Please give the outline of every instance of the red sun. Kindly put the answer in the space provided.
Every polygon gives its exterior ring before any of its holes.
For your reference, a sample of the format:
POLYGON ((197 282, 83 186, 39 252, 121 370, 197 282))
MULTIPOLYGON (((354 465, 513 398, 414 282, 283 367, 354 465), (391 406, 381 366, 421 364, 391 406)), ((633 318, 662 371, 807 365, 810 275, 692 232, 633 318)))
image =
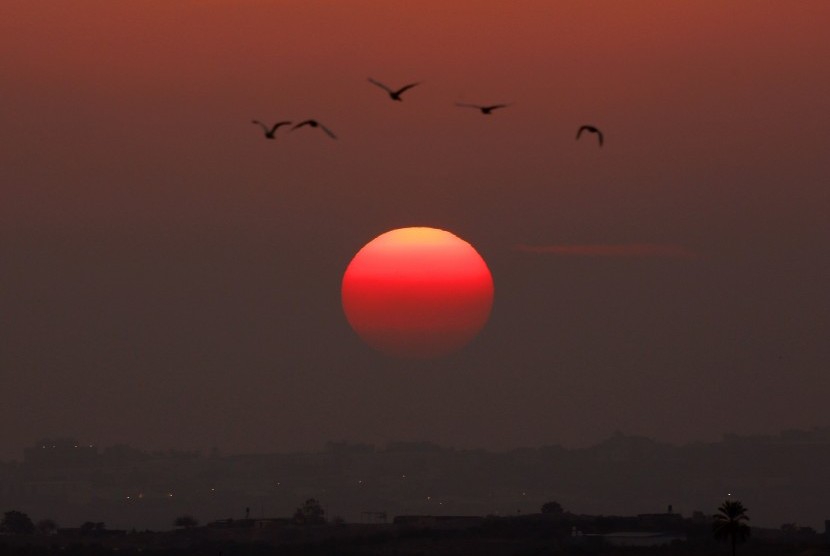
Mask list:
POLYGON ((412 227, 392 230, 373 239, 358 252, 347 267, 342 282, 342 303, 347 318, 351 326, 363 340, 379 351, 395 356, 427 358, 445 355, 457 350, 474 338, 487 322, 492 306, 494 288, 491 274, 483 259, 471 245, 448 231, 427 227, 412 227))

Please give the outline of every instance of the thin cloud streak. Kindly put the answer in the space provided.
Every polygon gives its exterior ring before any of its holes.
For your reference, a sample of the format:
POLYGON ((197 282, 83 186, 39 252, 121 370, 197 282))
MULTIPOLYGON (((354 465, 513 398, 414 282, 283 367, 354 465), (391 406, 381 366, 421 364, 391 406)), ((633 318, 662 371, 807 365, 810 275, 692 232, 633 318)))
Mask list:
POLYGON ((517 245, 516 249, 522 252, 548 254, 559 256, 598 257, 643 258, 652 258, 697 259, 699 255, 683 246, 674 244, 661 244, 635 243, 633 244, 549 245, 534 246, 522 244, 517 245))

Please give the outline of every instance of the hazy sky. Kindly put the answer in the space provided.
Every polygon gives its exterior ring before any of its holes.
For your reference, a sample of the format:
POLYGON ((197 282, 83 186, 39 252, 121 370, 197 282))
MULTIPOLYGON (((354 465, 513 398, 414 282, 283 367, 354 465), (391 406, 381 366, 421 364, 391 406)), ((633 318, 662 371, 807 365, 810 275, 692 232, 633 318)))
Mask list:
POLYGON ((442 0, 412 2, 219 0, 157 1, 3 0, 0 32, 0 458, 14 458, 39 436, 73 436, 90 443, 268 452, 316 448, 326 441, 432 440, 446 445, 496 448, 548 444, 585 445, 620 430, 675 442, 714 439, 724 432, 754 433, 830 424, 830 292, 830 93, 829 2, 593 2, 442 0), (351 331, 340 307, 340 279, 351 257, 370 239, 393 228, 416 224, 448 229, 473 244, 490 265, 496 289, 492 319, 474 343, 451 357, 427 362, 392 359, 372 351, 351 331), (340 136, 337 142, 309 128, 267 142, 251 120, 302 119, 316 117, 340 136), (369 76, 394 86, 423 80, 397 104, 366 80, 369 76), (453 103, 515 103, 487 117, 453 103), (593 135, 573 140, 583 123, 594 123, 606 133, 602 150, 593 135))

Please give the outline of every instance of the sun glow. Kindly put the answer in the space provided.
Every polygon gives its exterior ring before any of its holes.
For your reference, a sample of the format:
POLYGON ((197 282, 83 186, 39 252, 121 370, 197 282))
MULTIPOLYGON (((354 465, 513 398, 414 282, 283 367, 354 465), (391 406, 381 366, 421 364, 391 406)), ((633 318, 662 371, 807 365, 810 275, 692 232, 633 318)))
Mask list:
POLYGON ((346 270, 342 284, 343 307, 350 325, 369 345, 383 352, 399 356, 432 357, 448 354, 469 342, 481 329, 489 318, 493 296, 493 280, 485 262, 471 245, 449 232, 432 228, 419 227, 393 230, 373 239, 357 253, 346 270))

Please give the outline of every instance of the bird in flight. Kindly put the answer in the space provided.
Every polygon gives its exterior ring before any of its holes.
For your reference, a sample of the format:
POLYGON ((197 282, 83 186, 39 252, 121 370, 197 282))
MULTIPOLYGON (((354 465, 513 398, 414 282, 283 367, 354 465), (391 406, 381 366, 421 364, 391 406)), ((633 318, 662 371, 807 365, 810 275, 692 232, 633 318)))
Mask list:
POLYGON ((481 110, 481 114, 489 114, 498 108, 505 108, 511 105, 507 104, 492 104, 484 106, 480 104, 466 104, 462 102, 456 102, 455 105, 464 108, 474 108, 477 110, 481 110))
POLYGON ((252 123, 257 124, 261 126, 267 139, 275 139, 275 132, 280 126, 292 124, 290 121, 281 121, 276 123, 269 128, 268 126, 257 120, 253 120, 252 123))
POLYGON ((410 89, 421 83, 417 82, 405 85, 397 90, 393 90, 387 86, 382 83, 371 78, 367 78, 369 82, 381 88, 387 92, 392 100, 397 101, 402 101, 401 94, 410 89))
POLYGON ((576 138, 578 140, 583 131, 586 131, 597 134, 600 148, 602 147, 604 138, 602 133, 599 129, 594 126, 590 125, 584 125, 579 128, 576 138))
POLYGON ((309 119, 301 122, 293 126, 291 130, 292 131, 304 126, 308 126, 314 128, 320 127, 327 135, 333 139, 337 139, 336 135, 329 129, 317 121, 313 119, 309 119))

